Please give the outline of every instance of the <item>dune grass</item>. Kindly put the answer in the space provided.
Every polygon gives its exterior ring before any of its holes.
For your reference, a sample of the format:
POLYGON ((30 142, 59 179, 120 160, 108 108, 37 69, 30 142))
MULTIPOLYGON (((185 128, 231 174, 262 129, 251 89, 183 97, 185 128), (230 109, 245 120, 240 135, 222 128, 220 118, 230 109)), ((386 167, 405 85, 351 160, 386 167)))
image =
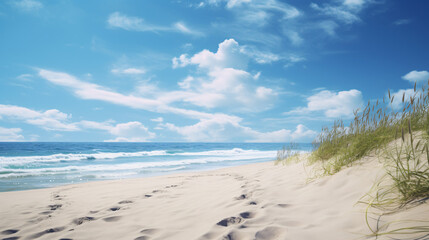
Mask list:
POLYGON ((414 94, 407 99, 405 93, 402 97, 403 108, 399 111, 395 111, 393 103, 395 96, 391 96, 390 91, 388 91, 388 99, 378 100, 374 103, 369 102, 363 110, 355 109, 355 117, 351 122, 349 127, 345 127, 341 120, 334 123, 333 127, 329 128, 325 127, 313 143, 316 147, 311 156, 311 161, 314 162, 320 161, 324 163, 324 171, 326 175, 330 175, 339 171, 344 167, 350 166, 356 161, 367 155, 379 153, 386 145, 394 140, 404 136, 407 132, 418 131, 422 132, 426 135, 425 142, 420 144, 427 144, 427 137, 429 134, 429 123, 428 108, 429 102, 427 89, 423 87, 419 90, 414 86, 414 94))
POLYGON ((352 165, 358 160, 363 161, 363 157, 376 154, 386 167, 386 176, 375 185, 370 193, 360 203, 367 204, 366 216, 367 224, 374 236, 410 234, 429 234, 429 221, 408 220, 407 227, 392 227, 397 223, 389 222, 374 229, 369 225, 369 215, 371 210, 378 210, 376 214, 378 219, 382 216, 393 213, 402 209, 424 203, 429 199, 429 90, 426 86, 418 90, 415 83, 412 96, 402 95, 401 108, 396 110, 398 106, 393 95, 388 90, 388 99, 378 100, 374 103, 369 102, 364 109, 355 111, 355 117, 351 122, 349 127, 345 127, 342 121, 336 121, 332 128, 323 128, 320 134, 314 143, 315 148, 310 157, 310 163, 321 162, 323 167, 323 175, 332 175, 344 168, 352 165))
POLYGON ((282 148, 282 149, 277 151, 277 157, 274 163, 275 163, 275 165, 281 164, 285 165, 296 161, 298 160, 298 157, 299 153, 295 150, 299 149, 297 143, 292 142, 290 143, 282 148))

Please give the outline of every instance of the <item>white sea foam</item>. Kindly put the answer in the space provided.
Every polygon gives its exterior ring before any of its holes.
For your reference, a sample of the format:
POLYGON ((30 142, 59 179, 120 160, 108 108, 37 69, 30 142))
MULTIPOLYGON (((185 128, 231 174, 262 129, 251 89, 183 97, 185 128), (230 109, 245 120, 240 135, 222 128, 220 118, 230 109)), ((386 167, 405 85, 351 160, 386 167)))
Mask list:
POLYGON ((245 150, 238 148, 227 150, 217 150, 197 152, 185 152, 169 153, 164 150, 149 151, 129 152, 103 152, 87 154, 58 154, 43 156, 22 156, 4 157, 0 157, 0 167, 9 165, 14 164, 22 165, 30 163, 53 163, 57 162, 80 161, 88 161, 100 159, 107 159, 128 158, 133 157, 156 156, 226 156, 224 157, 241 155, 246 156, 251 155, 256 157, 260 156, 275 155, 276 151, 245 150))
MULTIPOLYGON (((198 158, 181 160, 141 162, 109 164, 92 164, 81 166, 48 167, 34 168, 31 169, 27 168, 21 168, 15 169, 0 167, 0 178, 14 177, 19 176, 30 176, 56 174, 74 174, 72 173, 82 174, 90 172, 99 172, 141 170, 153 168, 160 168, 173 167, 181 169, 185 166, 192 164, 199 164, 216 163, 229 161, 252 160, 273 159, 274 154, 270 151, 265 151, 257 153, 253 152, 245 154, 231 154, 228 156, 213 156, 211 157, 205 156, 198 158)), ((166 169, 158 169, 158 171, 170 171, 166 169)))

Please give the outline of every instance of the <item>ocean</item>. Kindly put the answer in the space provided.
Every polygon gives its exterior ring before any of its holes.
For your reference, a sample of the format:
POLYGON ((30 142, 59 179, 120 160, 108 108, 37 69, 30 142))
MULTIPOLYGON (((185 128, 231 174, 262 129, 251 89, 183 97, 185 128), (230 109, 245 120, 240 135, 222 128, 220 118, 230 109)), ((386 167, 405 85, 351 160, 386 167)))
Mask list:
MULTIPOLYGON (((278 143, 92 143, 68 143, 19 142, 15 143, 0 143, 0 192, 44 188, 68 184, 79 183, 91 181, 130 178, 145 177, 183 172, 207 170, 258 162, 272 161, 276 159, 277 150, 281 149, 286 144, 278 143)), ((295 151, 311 151, 312 144, 297 144, 295 151)))

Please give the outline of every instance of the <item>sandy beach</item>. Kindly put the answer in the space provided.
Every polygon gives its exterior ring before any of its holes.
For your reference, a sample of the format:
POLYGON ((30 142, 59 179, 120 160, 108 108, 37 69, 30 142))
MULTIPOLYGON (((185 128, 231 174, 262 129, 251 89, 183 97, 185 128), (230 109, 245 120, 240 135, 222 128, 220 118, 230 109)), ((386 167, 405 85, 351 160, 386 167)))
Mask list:
MULTIPOLYGON (((276 165, 272 162, 260 163, 209 171, 170 175, 147 178, 94 182, 43 189, 0 193, 0 239, 185 239, 342 239, 369 239, 365 236, 371 233, 365 222, 365 204, 357 204, 360 198, 369 192, 374 182, 385 173, 381 164, 373 160, 346 169, 332 176, 321 177, 309 182, 313 166, 309 166, 302 162, 289 165, 276 165)), ((429 204, 423 204, 418 207, 389 216, 390 220, 423 219, 429 215, 429 204)), ((369 224, 376 225, 376 221, 372 220, 369 224)))

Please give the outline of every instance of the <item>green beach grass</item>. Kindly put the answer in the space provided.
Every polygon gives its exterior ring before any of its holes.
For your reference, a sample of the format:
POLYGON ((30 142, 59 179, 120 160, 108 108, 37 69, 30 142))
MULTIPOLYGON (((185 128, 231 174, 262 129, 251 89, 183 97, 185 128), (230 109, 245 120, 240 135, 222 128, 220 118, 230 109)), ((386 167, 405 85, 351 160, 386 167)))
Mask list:
MULTIPOLYGON (((320 163, 322 167, 323 175, 332 175, 360 161, 364 161, 365 156, 375 156, 384 164, 386 171, 386 176, 376 183, 371 191, 358 202, 367 204, 366 219, 368 227, 375 237, 386 235, 403 235, 420 233, 424 235, 429 235, 429 222, 408 220, 412 226, 395 228, 388 228, 392 223, 388 223, 375 229, 371 228, 369 221, 370 216, 377 218, 425 203, 429 198, 429 91, 426 85, 418 89, 416 83, 411 96, 403 94, 399 104, 389 89, 387 96, 372 103, 370 101, 363 110, 356 109, 354 118, 347 128, 341 120, 335 121, 332 127, 325 127, 313 143, 314 149, 309 158, 309 164, 320 163)), ((279 151, 277 158, 277 163, 286 163, 296 156, 291 152, 292 145, 279 151)))

